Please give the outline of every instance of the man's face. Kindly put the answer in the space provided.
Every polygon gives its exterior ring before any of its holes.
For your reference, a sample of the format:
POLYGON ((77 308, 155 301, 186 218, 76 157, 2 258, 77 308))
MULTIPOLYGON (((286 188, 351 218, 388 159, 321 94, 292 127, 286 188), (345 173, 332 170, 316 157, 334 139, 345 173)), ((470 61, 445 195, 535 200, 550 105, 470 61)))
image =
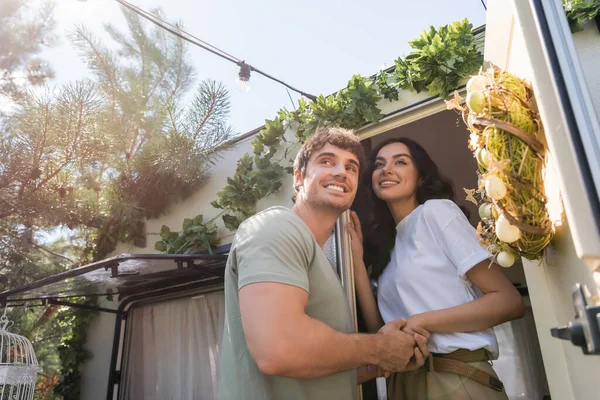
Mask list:
POLYGON ((315 208, 326 209, 340 214, 348 209, 354 200, 358 184, 359 174, 359 163, 357 157, 350 151, 341 149, 329 143, 313 153, 307 164, 304 175, 298 170, 294 171, 295 184, 299 191, 298 197, 315 208))

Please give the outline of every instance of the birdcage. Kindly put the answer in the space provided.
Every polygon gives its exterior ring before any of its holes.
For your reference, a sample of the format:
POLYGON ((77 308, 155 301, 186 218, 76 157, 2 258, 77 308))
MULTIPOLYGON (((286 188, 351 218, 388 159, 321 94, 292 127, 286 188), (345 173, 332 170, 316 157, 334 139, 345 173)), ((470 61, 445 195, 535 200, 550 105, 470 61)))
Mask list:
POLYGON ((33 399, 36 383, 38 364, 31 342, 25 337, 12 333, 7 330, 12 324, 4 314, 0 319, 0 400, 29 400, 33 399))

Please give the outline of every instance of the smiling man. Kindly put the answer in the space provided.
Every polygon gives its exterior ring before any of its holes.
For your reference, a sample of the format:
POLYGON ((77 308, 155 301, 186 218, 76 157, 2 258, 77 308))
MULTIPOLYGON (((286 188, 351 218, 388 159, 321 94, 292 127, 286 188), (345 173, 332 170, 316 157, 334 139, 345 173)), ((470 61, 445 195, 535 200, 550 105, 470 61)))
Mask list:
POLYGON ((347 210, 353 202, 364 157, 362 146, 352 132, 337 128, 320 128, 300 150, 294 164, 294 204, 293 208, 274 207, 261 212, 247 220, 239 227, 231 249, 225 273, 226 317, 221 353, 219 400, 259 399, 270 400, 348 400, 357 398, 357 384, 374 376, 372 365, 386 371, 403 371, 420 367, 428 353, 426 342, 427 332, 413 336, 400 331, 406 321, 400 320, 389 323, 376 334, 352 334, 352 322, 349 307, 338 277, 322 250, 340 214, 347 210))

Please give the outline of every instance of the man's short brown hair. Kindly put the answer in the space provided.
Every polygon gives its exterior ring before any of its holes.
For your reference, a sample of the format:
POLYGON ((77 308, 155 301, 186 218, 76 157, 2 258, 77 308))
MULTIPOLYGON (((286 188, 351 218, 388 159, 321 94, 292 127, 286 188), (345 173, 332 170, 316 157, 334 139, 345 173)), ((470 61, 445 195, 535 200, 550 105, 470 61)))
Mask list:
MULTIPOLYGON (((319 127, 308 141, 306 141, 299 151, 293 164, 294 170, 299 170, 304 177, 308 163, 313 152, 317 151, 324 147, 328 143, 341 149, 346 150, 352 153, 357 157, 359 164, 359 174, 365 164, 365 157, 364 150, 359 140, 354 131, 338 127, 319 127)), ((298 191, 294 184, 292 199, 295 201, 298 191)))

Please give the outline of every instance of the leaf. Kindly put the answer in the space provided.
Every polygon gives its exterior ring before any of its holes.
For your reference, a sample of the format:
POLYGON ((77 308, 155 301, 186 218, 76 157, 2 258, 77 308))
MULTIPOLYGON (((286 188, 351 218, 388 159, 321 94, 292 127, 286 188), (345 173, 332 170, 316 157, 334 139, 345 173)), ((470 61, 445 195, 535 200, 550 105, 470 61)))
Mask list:
POLYGON ((234 216, 229 214, 225 214, 222 218, 225 226, 228 230, 232 231, 236 231, 241 223, 240 219, 234 216))
POLYGON ((167 249, 167 246, 164 241, 157 241, 154 247, 157 251, 165 253, 167 249))
POLYGON ((169 236, 171 232, 169 227, 165 225, 162 225, 160 233, 160 237, 163 239, 167 239, 169 236))

